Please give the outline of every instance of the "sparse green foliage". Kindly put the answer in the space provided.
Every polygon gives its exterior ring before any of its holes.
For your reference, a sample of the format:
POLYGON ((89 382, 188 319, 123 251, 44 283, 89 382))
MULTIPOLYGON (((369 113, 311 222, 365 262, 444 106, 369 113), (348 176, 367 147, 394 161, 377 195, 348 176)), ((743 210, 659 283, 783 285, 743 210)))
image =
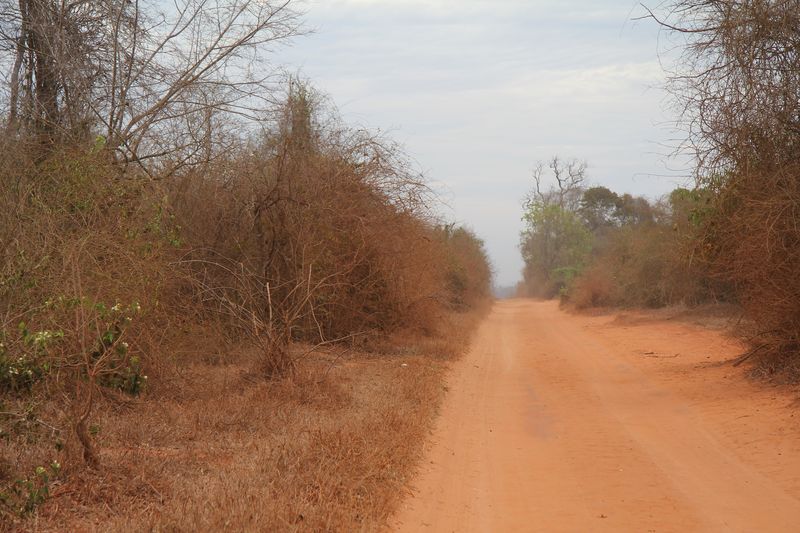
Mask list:
POLYGON ((537 279, 544 283, 546 293, 560 292, 567 287, 572 280, 586 266, 591 250, 592 235, 582 222, 577 214, 557 205, 547 205, 541 202, 531 202, 523 217, 526 227, 522 235, 522 243, 521 247, 526 266, 526 273, 530 279, 537 279))
MULTIPOLYGON (((711 213, 707 192, 699 190, 676 189, 667 199, 654 204, 642 197, 616 193, 603 186, 582 188, 583 175, 573 173, 577 180, 564 179, 571 175, 562 169, 553 172, 561 175, 557 188, 543 191, 541 165, 535 176, 535 188, 526 201, 523 219, 525 226, 521 241, 521 249, 525 265, 525 280, 528 293, 543 296, 560 295, 563 299, 581 307, 603 305, 634 305, 655 307, 680 302, 691 304, 723 296, 721 288, 712 281, 703 262, 695 258, 698 246, 700 229, 711 213)), ((550 168, 560 169, 555 158, 550 168)))
POLYGON ((540 162, 533 173, 534 186, 524 202, 523 222, 525 226, 521 236, 520 247, 525 264, 524 275, 528 293, 540 296, 553 296, 563 292, 578 273, 584 268, 590 252, 592 236, 579 215, 587 165, 576 160, 564 162, 556 155, 546 165, 555 184, 548 189, 544 189, 545 165, 540 162))
MULTIPOLYGON (((40 466, 36 467, 33 473, 27 477, 15 480, 6 487, 0 486, 0 506, 18 516, 23 516, 33 513, 39 505, 45 502, 50 495, 51 484, 60 474, 61 466, 57 461, 53 461, 47 468, 40 466)), ((3 509, 0 507, 0 518, 3 514, 3 509)))
POLYGON ((95 319, 89 323, 89 329, 101 332, 92 351, 87 370, 95 373, 98 379, 98 383, 107 387, 117 389, 131 395, 138 395, 143 391, 148 377, 144 375, 140 358, 130 354, 130 345, 124 338, 127 330, 131 325, 135 317, 141 313, 141 307, 138 301, 124 307, 120 302, 110 306, 106 304, 85 302, 96 312, 95 319))
POLYGON ((18 324, 16 334, 0 330, 0 391, 15 393, 30 390, 36 382, 43 378, 51 370, 52 362, 48 356, 49 349, 64 338, 64 332, 60 330, 50 330, 30 331, 28 325, 23 321, 18 324))

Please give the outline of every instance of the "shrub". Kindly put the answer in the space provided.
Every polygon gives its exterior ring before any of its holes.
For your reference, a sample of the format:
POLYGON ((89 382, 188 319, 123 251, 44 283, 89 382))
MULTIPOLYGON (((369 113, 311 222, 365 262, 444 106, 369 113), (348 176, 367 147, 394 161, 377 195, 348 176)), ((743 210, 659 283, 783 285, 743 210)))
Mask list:
POLYGON ((657 307, 679 303, 695 305, 706 301, 731 298, 724 282, 712 277, 710 268, 699 245, 704 226, 714 212, 708 191, 677 189, 666 198, 654 204, 644 198, 618 194, 604 187, 571 188, 570 193, 578 195, 579 201, 548 203, 548 199, 556 196, 538 193, 539 201, 528 202, 525 217, 527 228, 522 238, 527 294, 552 297, 559 294, 563 300, 578 307, 606 306, 634 306, 657 307))
MULTIPOLYGON (((94 469, 101 466, 92 419, 96 405, 111 398, 165 392, 163 379, 186 362, 170 355, 189 346, 235 344, 238 350, 258 348, 254 370, 266 379, 291 375, 296 365, 290 343, 301 340, 313 345, 356 341, 408 330, 427 336, 438 332, 447 313, 469 309, 488 295, 490 271, 482 243, 467 230, 441 225, 433 213, 433 196, 397 147, 389 141, 344 127, 332 114, 317 106, 309 89, 290 92, 278 121, 248 145, 238 146, 199 167, 187 167, 181 172, 166 164, 162 176, 116 165, 101 144, 57 148, 44 157, 27 155, 23 138, 5 138, 0 149, 0 236, 7 245, 0 250, 0 392, 9 402, 6 410, 13 419, 39 421, 42 409, 58 442, 66 441, 65 462, 73 469, 82 461, 94 469), (51 400, 57 397, 69 400, 58 406, 51 400)), ((12 430, 26 432, 25 423, 12 430)))
POLYGON ((24 516, 30 514, 50 496, 50 488, 52 481, 60 474, 61 466, 58 462, 54 461, 47 468, 40 466, 36 467, 32 475, 15 480, 6 487, 0 489, 0 505, 19 516, 24 516))
POLYGON ((800 161, 798 157, 800 102, 800 72, 798 56, 800 13, 795 2, 771 2, 753 1, 725 2, 677 0, 667 3, 663 28, 680 36, 683 54, 678 56, 669 86, 683 115, 690 146, 696 149, 696 182, 709 193, 709 206, 696 256, 705 261, 715 278, 729 285, 743 307, 745 321, 754 324, 754 330, 747 333, 768 370, 789 369, 791 374, 800 366, 800 308, 798 220, 800 161))
POLYGON ((800 368, 797 355, 800 350, 800 234, 796 225, 800 217, 800 167, 783 166, 772 171, 755 170, 756 175, 740 174, 729 176, 714 202, 715 211, 706 219, 701 251, 717 279, 735 287, 737 298, 753 328, 745 328, 741 331, 754 341, 754 349, 764 362, 764 368, 770 373, 783 369, 796 376, 800 368))
POLYGON ((446 283, 445 287, 449 306, 456 310, 464 310, 472 308, 488 298, 492 274, 488 257, 483 242, 471 230, 451 224, 436 227, 436 235, 443 243, 446 259, 444 275, 446 283))

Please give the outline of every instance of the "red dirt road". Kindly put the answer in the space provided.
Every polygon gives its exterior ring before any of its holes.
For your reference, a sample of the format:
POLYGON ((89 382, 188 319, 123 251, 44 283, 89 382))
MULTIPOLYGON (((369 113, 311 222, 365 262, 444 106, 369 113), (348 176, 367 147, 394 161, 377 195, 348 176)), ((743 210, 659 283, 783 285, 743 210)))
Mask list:
POLYGON ((499 531, 585 532, 592 531, 673 532, 701 531, 800 532, 800 414, 796 392, 748 382, 740 370, 722 362, 740 353, 741 348, 720 333, 683 323, 642 318, 587 317, 565 314, 552 302, 514 300, 497 303, 477 334, 469 354, 455 364, 448 380, 449 391, 413 491, 391 523, 397 531, 499 531))

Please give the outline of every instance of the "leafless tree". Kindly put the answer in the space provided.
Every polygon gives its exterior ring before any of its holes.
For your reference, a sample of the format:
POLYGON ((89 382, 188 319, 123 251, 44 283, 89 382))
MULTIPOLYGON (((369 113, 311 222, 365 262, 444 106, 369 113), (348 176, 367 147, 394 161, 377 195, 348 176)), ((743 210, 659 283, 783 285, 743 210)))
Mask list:
POLYGON ((7 68, 8 124, 14 133, 26 130, 49 141, 95 136, 122 163, 134 162, 144 169, 163 171, 209 159, 224 149, 243 122, 263 118, 270 107, 273 91, 270 84, 275 71, 267 65, 267 54, 273 45, 299 33, 298 15, 286 0, 178 0, 168 5, 154 1, 132 0, 18 0, 0 0, 0 59, 7 68))
POLYGON ((527 201, 537 201, 543 204, 556 204, 560 207, 570 211, 576 210, 580 201, 586 177, 587 163, 576 159, 572 159, 565 162, 557 155, 551 158, 546 164, 540 161, 534 169, 533 174, 534 187, 527 201), (545 169, 549 169, 550 173, 555 181, 555 186, 544 189, 547 176, 545 169))
POLYGON ((774 158, 776 163, 797 156, 796 146, 800 131, 800 26, 800 2, 792 0, 678 0, 661 4, 658 9, 645 8, 644 18, 652 18, 663 28, 680 54, 669 70, 669 88, 674 96, 687 131, 689 145, 698 159, 699 174, 705 179, 722 174, 740 164, 774 158))

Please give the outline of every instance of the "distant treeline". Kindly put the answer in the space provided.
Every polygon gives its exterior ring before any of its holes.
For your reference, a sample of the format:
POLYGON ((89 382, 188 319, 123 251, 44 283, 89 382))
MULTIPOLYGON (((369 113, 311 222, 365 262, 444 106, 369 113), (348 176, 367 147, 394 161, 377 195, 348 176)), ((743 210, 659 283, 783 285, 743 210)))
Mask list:
POLYGON ((729 298, 729 290, 712 279, 706 265, 695 257, 698 236, 708 209, 709 197, 698 190, 676 189, 664 198, 654 202, 627 194, 620 195, 602 186, 585 187, 585 164, 575 161, 563 162, 555 157, 546 167, 540 165, 535 174, 537 184, 525 203, 526 228, 522 235, 521 248, 525 263, 523 292, 533 296, 548 297, 560 296, 563 300, 579 307, 600 306, 637 306, 656 307, 678 303, 692 304, 729 298), (557 184, 553 189, 542 189, 546 170, 550 171, 557 184))
POLYGON ((692 190, 678 190, 654 204, 599 188, 582 188, 582 165, 552 162, 557 185, 553 191, 534 190, 526 206, 527 229, 522 238, 527 287, 536 294, 559 294, 579 305, 661 305, 678 302, 691 304, 716 298, 735 302, 741 307, 744 319, 738 329, 753 346, 748 355, 759 359, 758 368, 769 375, 800 376, 800 118, 800 4, 796 2, 674 0, 648 13, 684 51, 671 68, 668 85, 688 136, 684 145, 696 155, 696 187, 692 190))

